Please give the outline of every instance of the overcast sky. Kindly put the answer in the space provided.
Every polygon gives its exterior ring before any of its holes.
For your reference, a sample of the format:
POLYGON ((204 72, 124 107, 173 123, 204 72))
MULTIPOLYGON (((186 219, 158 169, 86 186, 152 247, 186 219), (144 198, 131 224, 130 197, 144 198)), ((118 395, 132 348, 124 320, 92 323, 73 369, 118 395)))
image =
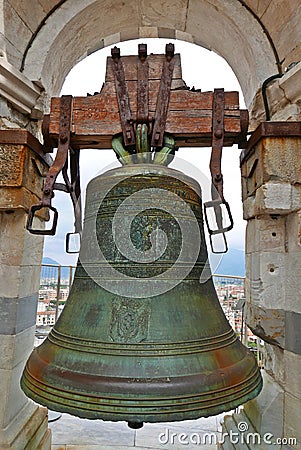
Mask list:
MULTIPOLYGON (((137 54, 139 43, 143 42, 148 44, 148 53, 164 53, 166 43, 175 42, 175 52, 181 55, 183 79, 189 87, 193 87, 207 91, 222 88, 229 91, 235 90, 240 92, 240 108, 245 107, 239 84, 232 70, 225 60, 214 53, 195 45, 185 42, 160 39, 141 39, 116 44, 121 50, 121 55, 132 54, 137 54)), ((242 211, 239 160, 240 150, 235 146, 231 148, 227 146, 223 151, 222 169, 224 177, 224 195, 230 205, 234 220, 234 229, 226 234, 230 248, 244 249, 245 222, 242 218, 242 211)), ((75 66, 68 75, 63 86, 61 94, 70 94, 74 96, 81 96, 100 91, 105 75, 106 59, 111 53, 111 46, 89 56, 75 66)), ((73 230, 74 221, 71 201, 68 195, 57 191, 53 203, 59 211, 58 227, 56 236, 45 238, 44 256, 50 257, 63 265, 76 265, 77 255, 69 255, 65 253, 65 234, 73 230)), ((84 196, 87 182, 103 171, 110 164, 116 161, 113 150, 88 150, 81 150, 80 162, 82 192, 84 196)), ((203 186, 204 201, 208 200, 208 190, 210 175, 209 169, 210 149, 202 148, 182 148, 177 153, 178 157, 190 163, 203 173, 208 182, 208 186, 203 186)), ((188 166, 185 171, 189 175, 194 175, 188 166)), ((202 183, 206 184, 202 176, 202 183)))

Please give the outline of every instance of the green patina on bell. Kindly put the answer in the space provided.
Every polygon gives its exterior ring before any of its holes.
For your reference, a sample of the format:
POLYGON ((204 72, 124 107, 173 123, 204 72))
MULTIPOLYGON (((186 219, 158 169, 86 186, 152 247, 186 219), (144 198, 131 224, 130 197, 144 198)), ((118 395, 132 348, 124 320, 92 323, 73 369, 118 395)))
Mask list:
POLYGON ((254 357, 241 343, 227 321, 219 303, 211 278, 204 236, 200 187, 195 181, 182 173, 155 163, 130 164, 107 172, 90 181, 87 191, 85 218, 81 250, 72 288, 64 310, 46 340, 32 352, 20 381, 24 392, 35 401, 54 410, 69 413, 80 417, 115 421, 124 420, 137 427, 143 422, 177 421, 209 416, 233 409, 256 396, 261 391, 262 379, 254 357))

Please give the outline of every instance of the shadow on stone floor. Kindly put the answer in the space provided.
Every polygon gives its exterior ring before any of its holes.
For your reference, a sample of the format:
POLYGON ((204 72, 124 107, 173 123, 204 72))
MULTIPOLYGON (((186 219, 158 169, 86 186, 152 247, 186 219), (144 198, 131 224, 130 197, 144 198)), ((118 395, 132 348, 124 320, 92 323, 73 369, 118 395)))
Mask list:
POLYGON ((172 450, 195 449, 201 446, 202 450, 216 450, 221 431, 220 421, 224 415, 222 414, 212 417, 189 421, 158 423, 152 424, 148 423, 138 430, 129 429, 126 422, 107 422, 99 420, 93 420, 81 419, 67 414, 63 414, 59 420, 48 424, 52 431, 52 450, 128 450, 132 448, 139 450, 155 450, 159 449, 172 450))

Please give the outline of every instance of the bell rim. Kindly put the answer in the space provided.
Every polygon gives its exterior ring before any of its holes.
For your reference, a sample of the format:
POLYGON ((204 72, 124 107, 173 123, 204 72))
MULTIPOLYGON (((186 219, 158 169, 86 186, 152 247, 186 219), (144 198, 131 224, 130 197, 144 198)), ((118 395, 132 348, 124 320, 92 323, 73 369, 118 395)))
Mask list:
MULTIPOLYGON (((193 397, 185 397, 186 403, 176 403, 180 398, 168 397, 156 399, 152 398, 142 400, 141 396, 125 401, 122 399, 115 399, 114 404, 111 398, 104 399, 108 402, 99 404, 99 396, 95 396, 95 403, 92 408, 86 393, 82 395, 82 401, 73 398, 63 397, 53 399, 53 395, 47 393, 48 397, 39 394, 33 390, 34 385, 29 383, 27 377, 27 371, 26 369, 21 382, 22 388, 27 395, 35 401, 55 411, 68 413, 78 417, 90 419, 98 419, 110 421, 119 421, 150 422, 154 423, 186 420, 195 419, 202 417, 207 417, 230 411, 242 405, 248 401, 254 398, 260 393, 263 384, 260 370, 256 367, 251 377, 252 381, 248 380, 243 380, 243 386, 238 395, 233 394, 233 385, 228 388, 230 392, 223 396, 214 398, 212 404, 208 404, 208 397, 212 400, 212 392, 208 392, 206 397, 199 401, 193 397)), ((65 390, 56 390, 61 393, 65 390)))
MULTIPOLYGON (((189 375, 161 380, 140 380, 139 392, 133 390, 133 380, 125 378, 121 382, 120 378, 115 378, 98 377, 102 392, 97 391, 95 380, 89 378, 84 374, 58 369, 52 366, 52 378, 71 381, 71 389, 59 383, 55 386, 46 379, 42 380, 30 373, 30 366, 26 365, 21 381, 21 386, 24 392, 35 401, 53 410, 69 413, 79 417, 117 421, 159 422, 185 420, 211 416, 234 409, 257 396, 262 389, 262 377, 253 355, 247 354, 239 362, 235 364, 220 383, 217 389, 206 390, 206 382, 210 385, 203 374, 189 375), (233 383, 233 378, 237 377, 237 366, 240 366, 240 373, 238 381, 233 383), (94 393, 88 392, 87 385, 94 389, 94 393), (198 384, 205 389, 197 391, 198 384), (85 383, 85 389, 82 389, 81 383, 85 383), (127 386, 128 394, 124 395, 127 386), (175 391, 181 393, 176 396, 175 391), (146 385, 148 393, 145 393, 146 385), (133 391, 129 394, 129 388, 133 391)), ((43 371, 48 369, 48 363, 35 351, 33 359, 39 359, 40 367, 34 362, 37 374, 43 375, 43 371)), ((221 372, 213 376, 221 379, 221 372)))

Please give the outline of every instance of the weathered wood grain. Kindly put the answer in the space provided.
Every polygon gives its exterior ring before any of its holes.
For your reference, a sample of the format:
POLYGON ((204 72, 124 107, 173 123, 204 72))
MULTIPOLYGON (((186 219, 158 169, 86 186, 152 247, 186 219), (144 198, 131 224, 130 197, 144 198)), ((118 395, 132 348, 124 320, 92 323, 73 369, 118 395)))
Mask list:
MULTIPOLYGON (((111 148, 111 137, 122 132, 115 87, 113 69, 113 60, 108 57, 106 77, 104 85, 100 93, 93 96, 81 97, 75 97, 73 101, 72 124, 72 134, 71 143, 74 147, 83 148, 111 148)), ((180 59, 180 55, 175 55, 175 63, 165 131, 172 134, 180 146, 207 146, 211 144, 213 92, 206 92, 194 91, 187 89, 182 79, 180 59)), ((238 92, 225 92, 225 120, 224 124, 225 134, 225 145, 233 145, 241 132, 241 112, 239 108, 239 99, 238 92)), ((150 120, 154 120, 164 55, 148 55, 149 71, 149 99, 148 108, 150 120)), ((132 121, 136 122, 137 117, 137 56, 127 56, 122 58, 129 97, 132 121)), ((60 98, 52 98, 51 107, 49 132, 51 137, 56 140, 59 134, 60 112, 60 98)))
MULTIPOLYGON (((149 80, 160 80, 162 71, 162 65, 166 55, 158 54, 152 54, 147 57, 147 59, 149 66, 149 80)), ((137 66, 138 56, 132 55, 130 56, 126 56, 121 58, 123 63, 125 75, 126 80, 137 80, 137 66)), ((105 83, 110 82, 110 81, 114 82, 113 63, 112 57, 107 58, 106 70, 105 83)), ((175 63, 173 75, 173 79, 182 79, 181 63, 179 54, 175 54, 174 57, 175 63)))

